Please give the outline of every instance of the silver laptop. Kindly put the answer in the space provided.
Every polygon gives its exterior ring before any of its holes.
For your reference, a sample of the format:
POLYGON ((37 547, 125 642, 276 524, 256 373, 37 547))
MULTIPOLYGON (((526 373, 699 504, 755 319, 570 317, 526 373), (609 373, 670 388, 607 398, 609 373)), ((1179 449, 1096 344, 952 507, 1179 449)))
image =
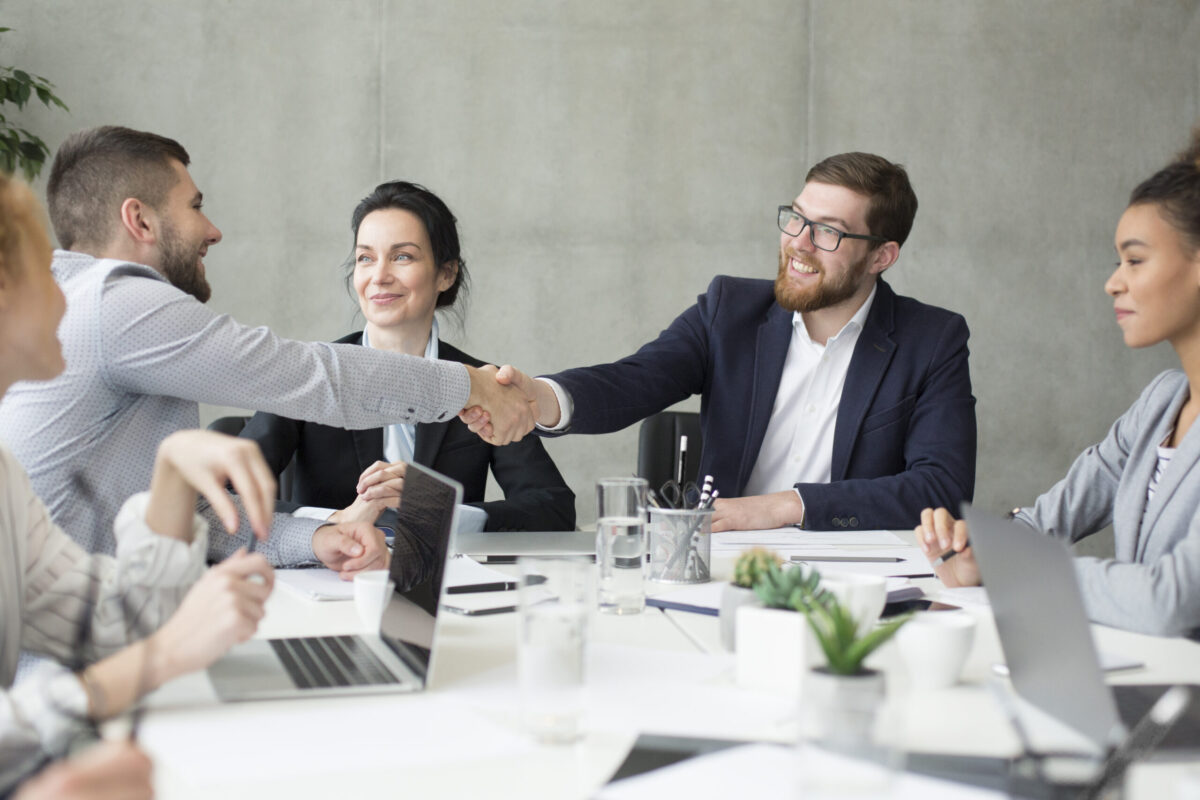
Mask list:
POLYGON ((596 537, 594 532, 568 531, 515 531, 495 532, 480 531, 476 532, 464 532, 456 537, 456 550, 462 554, 481 558, 490 563, 514 563, 519 556, 564 556, 577 555, 594 557, 596 550, 596 537))
POLYGON ((396 539, 405 547, 420 553, 420 557, 393 556, 390 573, 396 587, 384 612, 377 635, 351 635, 252 640, 236 646, 207 670, 218 697, 224 701, 257 700, 336 695, 418 691, 424 688, 431 674, 436 650, 437 620, 446 565, 462 493, 461 485, 418 464, 407 464, 403 499, 396 518, 396 539))
POLYGON ((1069 551, 1063 542, 1008 519, 963 504, 963 513, 992 609, 1013 686, 1024 700, 1075 730, 1102 752, 1120 742, 1125 733, 1112 692, 1105 682, 1069 551))

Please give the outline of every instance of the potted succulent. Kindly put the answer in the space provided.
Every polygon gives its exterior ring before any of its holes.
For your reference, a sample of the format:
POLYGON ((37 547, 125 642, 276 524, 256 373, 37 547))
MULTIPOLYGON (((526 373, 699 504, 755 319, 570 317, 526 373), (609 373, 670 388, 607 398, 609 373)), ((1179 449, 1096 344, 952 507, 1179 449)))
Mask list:
POLYGON ((907 615, 884 622, 865 631, 860 631, 860 622, 831 592, 820 590, 797 597, 796 609, 802 612, 824 658, 824 665, 811 667, 805 679, 801 733, 805 737, 846 752, 861 752, 871 744, 873 728, 885 697, 885 686, 882 673, 864 666, 865 659, 893 636, 912 616, 907 615))
POLYGON ((753 588, 759 579, 771 565, 778 567, 782 562, 781 557, 774 552, 760 547, 753 547, 741 553, 735 562, 733 578, 724 588, 722 593, 719 618, 722 647, 730 651, 734 650, 736 641, 736 613, 738 608, 744 605, 757 603, 758 599, 753 588))
POLYGON ((796 613, 820 592, 820 574, 809 567, 797 565, 785 569, 779 563, 770 563, 753 586, 759 604, 742 606, 737 612, 736 643, 736 681, 744 687, 795 695, 799 692, 802 675, 807 668, 817 663, 817 645, 802 613, 796 613))

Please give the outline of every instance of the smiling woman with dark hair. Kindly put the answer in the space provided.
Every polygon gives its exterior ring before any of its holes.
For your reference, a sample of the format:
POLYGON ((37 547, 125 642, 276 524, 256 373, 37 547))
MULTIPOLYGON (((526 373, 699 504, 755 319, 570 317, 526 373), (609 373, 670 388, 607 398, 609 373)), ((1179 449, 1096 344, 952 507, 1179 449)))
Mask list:
MULTIPOLYGON (((459 481, 464 486, 464 502, 478 509, 476 527, 492 530, 572 530, 575 525, 574 496, 536 436, 500 448, 481 441, 458 419, 433 424, 397 425, 363 431, 350 431, 260 412, 251 419, 241 435, 256 440, 277 476, 294 460, 290 499, 296 504, 337 509, 331 521, 376 520, 384 509, 398 505, 402 494, 404 460, 418 462, 459 481), (483 501, 489 468, 506 497, 502 501, 483 501)), ((347 278, 366 321, 365 328, 337 341, 481 367, 483 363, 439 339, 435 310, 455 308, 468 280, 454 215, 440 198, 418 184, 397 181, 381 184, 357 205, 350 221, 355 241, 347 278)))

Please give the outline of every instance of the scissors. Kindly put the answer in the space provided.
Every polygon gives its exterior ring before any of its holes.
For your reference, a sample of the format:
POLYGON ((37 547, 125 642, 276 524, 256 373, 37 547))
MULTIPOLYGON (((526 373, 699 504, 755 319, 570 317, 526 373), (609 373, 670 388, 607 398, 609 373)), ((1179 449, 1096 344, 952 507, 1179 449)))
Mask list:
POLYGON ((689 481, 682 485, 674 479, 665 482, 660 489, 660 495, 672 508, 683 509, 695 503, 700 497, 700 489, 695 482, 689 481))

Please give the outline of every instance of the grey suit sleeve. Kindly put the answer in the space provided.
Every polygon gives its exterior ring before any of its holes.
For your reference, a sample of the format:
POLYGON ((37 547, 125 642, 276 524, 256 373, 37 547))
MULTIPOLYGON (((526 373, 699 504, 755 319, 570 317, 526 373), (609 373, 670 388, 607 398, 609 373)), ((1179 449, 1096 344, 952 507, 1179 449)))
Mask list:
POLYGON ((1130 563, 1082 556, 1075 560, 1076 572, 1089 618, 1095 622, 1142 633, 1163 636, 1195 635, 1200 629, 1200 524, 1193 522, 1184 539, 1165 555, 1150 563, 1130 563))
POLYGON ((1075 460, 1065 477, 1037 499, 1032 507, 1023 508, 1015 515, 1016 519, 1049 535, 1073 543, 1109 525, 1120 478, 1128 459, 1129 449, 1128 430, 1135 422, 1129 418, 1135 409, 1131 409, 1112 425, 1105 439, 1083 451, 1075 460))
POLYGON ((214 313, 201 303, 164 282, 145 278, 111 280, 103 295, 101 344, 106 380, 124 390, 213 404, 251 408, 349 429, 362 429, 394 423, 436 422, 447 419, 465 407, 471 387, 463 364, 394 354, 351 345, 293 341, 280 338, 265 327, 249 328, 226 315, 214 313))
MULTIPOLYGON (((274 516, 268 541, 255 543, 256 552, 262 553, 272 566, 281 567, 320 563, 312 548, 312 535, 324 522, 315 519, 295 517, 290 514, 276 512, 274 516)), ((199 500, 197 511, 209 523, 207 558, 212 562, 222 561, 239 548, 247 546, 253 532, 239 496, 231 495, 239 513, 239 528, 235 535, 229 535, 220 519, 203 496, 199 500)))
MULTIPOLYGON (((1155 635, 1182 635, 1200 628, 1200 520, 1195 520, 1196 497, 1182 486, 1171 501, 1181 505, 1177 511, 1187 531, 1176 545, 1155 559, 1144 563, 1082 556, 1075 559, 1076 574, 1089 618, 1098 623, 1155 635)), ((1136 513, 1122 514, 1118 508, 1118 488, 1131 463, 1131 455, 1138 437, 1157 436, 1167 398, 1176 392, 1170 373, 1165 373, 1150 384, 1135 404, 1113 424, 1104 440, 1081 453, 1064 479, 1037 500, 1033 507, 1021 509, 1016 518, 1044 532, 1073 543, 1113 523, 1119 551, 1124 543, 1131 553, 1142 522, 1139 503, 1136 513)), ((1145 494, 1147 486, 1132 486, 1133 492, 1145 494)))

